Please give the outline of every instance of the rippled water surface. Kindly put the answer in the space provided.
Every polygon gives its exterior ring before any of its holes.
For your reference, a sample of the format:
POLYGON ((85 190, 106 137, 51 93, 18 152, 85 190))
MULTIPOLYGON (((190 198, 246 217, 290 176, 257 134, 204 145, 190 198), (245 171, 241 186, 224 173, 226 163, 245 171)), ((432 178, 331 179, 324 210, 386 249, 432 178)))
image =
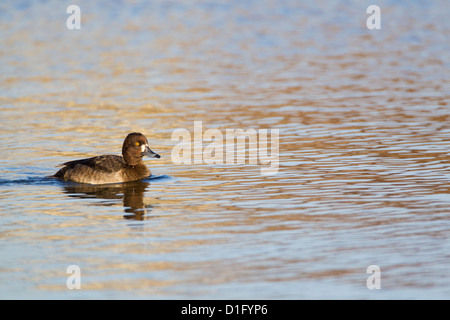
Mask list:
MULTIPOLYGON (((450 153, 450 3, 446 1, 384 1, 376 1, 381 9, 381 30, 366 29, 368 1, 188 1, 60 2, 7 1, 0 3, 0 298, 63 299, 81 298, 210 299, 293 299, 326 298, 377 299, 450 299, 450 153), (261 175, 263 164, 197 163, 174 164, 170 153, 179 142, 171 139, 174 129, 183 128, 194 134, 194 121, 202 121, 202 130, 251 129, 279 129, 279 166, 276 175, 261 175), (120 154, 123 138, 132 131, 144 132, 161 159, 145 160, 153 173, 153 178, 121 185, 93 186, 48 179, 62 162, 102 154, 120 154), (81 7, 81 30, 66 29, 66 8, 73 3, 81 7), (66 285, 68 265, 81 267, 81 290, 69 290, 66 285), (381 289, 369 290, 366 285, 369 265, 381 267, 381 289)), ((196 148, 191 157, 200 155, 196 148)))

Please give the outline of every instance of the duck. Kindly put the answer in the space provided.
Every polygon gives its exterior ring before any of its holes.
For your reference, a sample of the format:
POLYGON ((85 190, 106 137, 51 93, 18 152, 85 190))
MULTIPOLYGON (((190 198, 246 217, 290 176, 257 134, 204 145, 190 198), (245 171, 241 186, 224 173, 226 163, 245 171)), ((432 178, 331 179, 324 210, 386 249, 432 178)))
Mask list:
POLYGON ((61 164, 62 168, 52 177, 73 182, 97 185, 105 184, 120 183, 141 180, 151 176, 151 171, 143 162, 142 158, 145 156, 152 158, 160 158, 160 155, 152 151, 149 146, 147 138, 141 133, 137 132, 127 134, 122 146, 122 156, 114 155, 102 155, 94 157, 71 161, 61 164))

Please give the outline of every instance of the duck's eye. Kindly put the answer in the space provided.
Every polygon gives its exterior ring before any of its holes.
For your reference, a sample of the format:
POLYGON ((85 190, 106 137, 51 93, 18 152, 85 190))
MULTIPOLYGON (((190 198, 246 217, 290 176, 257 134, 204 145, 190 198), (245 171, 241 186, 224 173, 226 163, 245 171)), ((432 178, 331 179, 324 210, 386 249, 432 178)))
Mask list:
POLYGON ((135 145, 138 146, 141 144, 139 142, 135 142, 135 145))

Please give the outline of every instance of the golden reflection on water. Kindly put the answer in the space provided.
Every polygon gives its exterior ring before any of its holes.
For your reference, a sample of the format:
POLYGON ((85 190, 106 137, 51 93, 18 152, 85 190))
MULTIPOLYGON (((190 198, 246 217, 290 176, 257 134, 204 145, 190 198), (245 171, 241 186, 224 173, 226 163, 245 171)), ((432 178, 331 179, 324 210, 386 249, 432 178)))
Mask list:
MULTIPOLYGON (((129 183, 106 185, 71 184, 64 187, 64 192, 70 197, 89 198, 93 198, 105 200, 115 200, 119 199, 123 201, 124 212, 125 212, 124 218, 128 219, 143 220, 145 214, 149 214, 148 206, 144 202, 144 193, 146 189, 150 184, 146 182, 137 181, 129 183)), ((103 202, 102 205, 108 205, 108 203, 103 202)))

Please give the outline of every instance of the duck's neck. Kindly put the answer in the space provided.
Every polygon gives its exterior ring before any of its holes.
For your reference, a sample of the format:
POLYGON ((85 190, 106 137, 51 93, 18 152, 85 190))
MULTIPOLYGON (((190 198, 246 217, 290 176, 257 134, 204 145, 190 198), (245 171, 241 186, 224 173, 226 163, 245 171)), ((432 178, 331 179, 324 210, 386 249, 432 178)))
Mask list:
POLYGON ((122 155, 126 163, 131 166, 136 166, 140 164, 142 164, 142 157, 140 156, 134 156, 126 153, 122 155))

